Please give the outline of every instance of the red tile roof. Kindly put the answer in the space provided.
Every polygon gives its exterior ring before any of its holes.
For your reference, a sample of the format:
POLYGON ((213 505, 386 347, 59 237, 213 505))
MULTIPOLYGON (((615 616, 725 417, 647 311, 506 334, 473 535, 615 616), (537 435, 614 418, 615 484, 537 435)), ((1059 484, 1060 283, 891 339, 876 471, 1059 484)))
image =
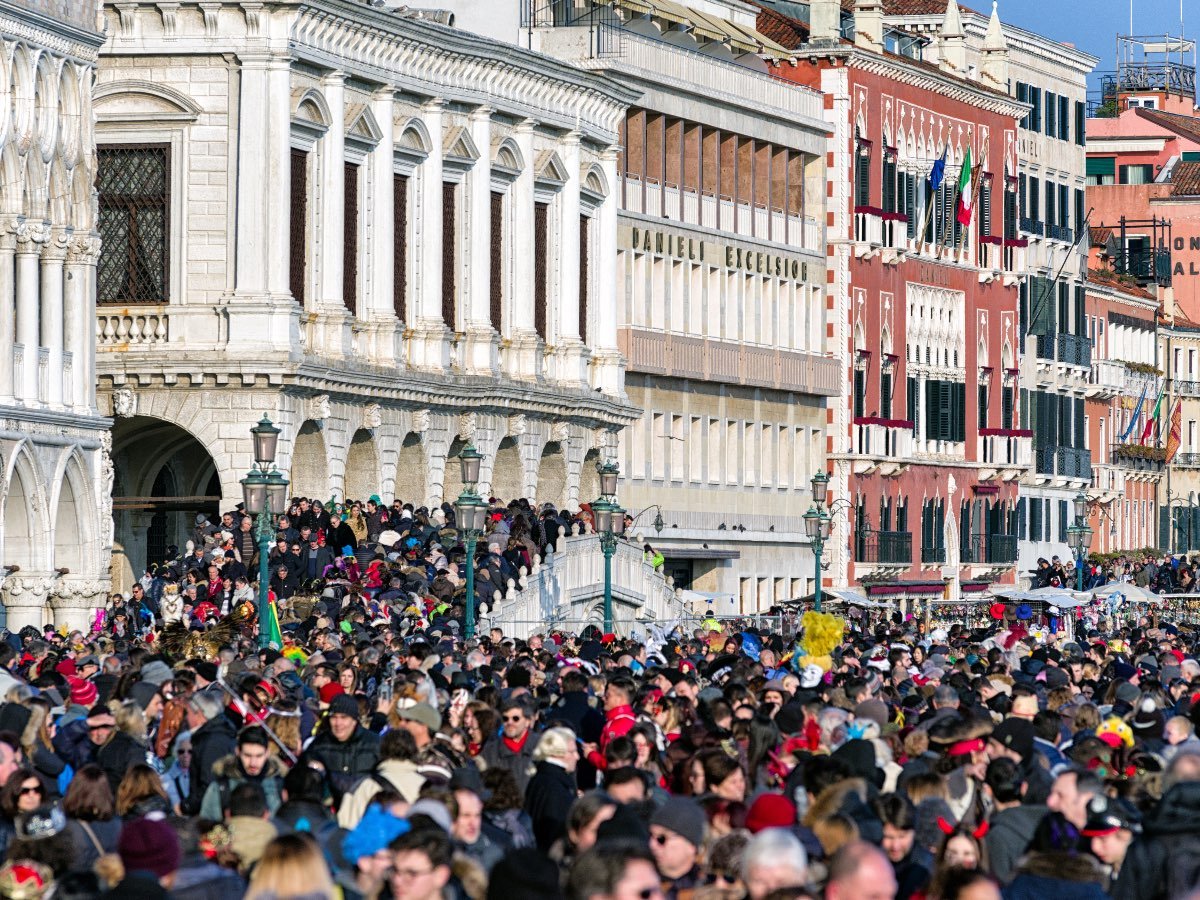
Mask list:
POLYGON ((1113 229, 1109 227, 1101 226, 1089 226, 1089 230, 1090 246, 1104 246, 1112 235, 1113 229))
POLYGON ((1171 113, 1137 106, 1136 111, 1139 116, 1155 124, 1195 141, 1200 141, 1200 118, 1171 113))
POLYGON ((1200 196, 1200 162, 1181 162, 1176 164, 1172 174, 1172 196, 1200 196))
POLYGON ((1128 295, 1151 300, 1155 300, 1156 296, 1126 277, 1119 276, 1113 271, 1088 268, 1088 282, 1113 288, 1128 295))
MULTIPOLYGON (((890 17, 944 15, 947 5, 947 0, 884 0, 884 14, 890 17)), ((850 12, 854 10, 855 0, 841 0, 842 9, 850 12)), ((961 12, 974 14, 975 10, 960 2, 959 7, 961 12)))
POLYGON ((808 41, 809 31, 807 24, 791 18, 755 0, 746 1, 759 8, 756 24, 756 29, 769 39, 790 50, 796 49, 808 41))

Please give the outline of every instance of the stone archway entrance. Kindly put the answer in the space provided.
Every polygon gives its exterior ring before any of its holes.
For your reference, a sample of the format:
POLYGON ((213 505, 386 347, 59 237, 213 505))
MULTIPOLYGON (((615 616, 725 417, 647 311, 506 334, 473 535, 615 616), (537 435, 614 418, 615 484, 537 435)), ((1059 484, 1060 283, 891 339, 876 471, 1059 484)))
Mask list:
POLYGON ((537 503, 553 503, 557 509, 563 507, 566 502, 567 472, 566 459, 561 444, 556 441, 545 444, 539 463, 537 484, 535 498, 537 503))
POLYGON ((114 496, 113 500, 114 540, 112 572, 114 590, 127 590, 149 565, 163 562, 171 545, 182 550, 193 534, 198 513, 219 522, 221 499, 221 480, 210 452, 193 434, 173 423, 149 417, 116 418, 113 429, 114 496))
POLYGON ((305 497, 326 502, 330 496, 329 472, 326 442, 319 426, 316 422, 310 420, 303 423, 299 430, 294 444, 291 469, 292 484, 291 493, 298 497, 305 497))
POLYGON ((373 433, 366 429, 360 429, 353 435, 347 455, 344 484, 346 499, 365 502, 370 496, 381 493, 379 457, 373 433))
POLYGON ((493 468, 492 485, 492 494, 505 503, 521 498, 523 494, 524 469, 516 439, 507 436, 500 443, 493 468))

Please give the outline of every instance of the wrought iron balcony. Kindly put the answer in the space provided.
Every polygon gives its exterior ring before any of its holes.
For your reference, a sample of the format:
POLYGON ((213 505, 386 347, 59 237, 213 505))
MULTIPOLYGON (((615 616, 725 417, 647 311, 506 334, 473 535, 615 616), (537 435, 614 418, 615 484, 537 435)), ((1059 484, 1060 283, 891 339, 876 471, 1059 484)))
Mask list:
POLYGON ((922 546, 921 551, 921 561, 925 564, 944 564, 946 561, 946 549, 943 544, 938 546, 922 546))
POLYGON ((1190 452, 1185 453, 1179 453, 1172 459, 1172 465, 1182 468, 1200 468, 1200 453, 1190 452))
POLYGON ((1091 367, 1091 343, 1087 335, 1059 334, 1057 338, 1058 350, 1058 361, 1071 365, 1083 367, 1091 367))
POLYGON ((1017 539, 1015 535, 976 533, 963 536, 961 552, 963 563, 984 564, 1011 564, 1017 560, 1017 539))
POLYGON ((1020 217, 1020 231, 1026 234, 1040 237, 1044 235, 1044 227, 1043 223, 1034 219, 1026 217, 1020 217))
POLYGON ((1045 227, 1045 236, 1050 239, 1064 242, 1070 244, 1074 242, 1074 233, 1071 227, 1064 225, 1047 224, 1045 227))
POLYGON ((1035 449, 1035 461, 1037 473, 1072 478, 1091 480, 1091 467, 1090 454, 1088 449, 1049 445, 1044 445, 1035 449))
POLYGON ((907 532, 865 529, 856 532, 855 549, 855 558, 856 562, 890 565, 910 565, 912 561, 912 534, 907 532))
POLYGON ((1129 469, 1156 472, 1162 471, 1165 465, 1166 453, 1164 448, 1134 444, 1118 444, 1113 448, 1112 453, 1113 464, 1129 469))

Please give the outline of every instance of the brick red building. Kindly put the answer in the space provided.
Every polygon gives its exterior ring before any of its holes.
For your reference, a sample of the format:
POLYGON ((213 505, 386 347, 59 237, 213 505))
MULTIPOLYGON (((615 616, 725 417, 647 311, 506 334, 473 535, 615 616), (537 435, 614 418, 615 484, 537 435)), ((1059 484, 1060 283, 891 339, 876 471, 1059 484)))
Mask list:
MULTIPOLYGON (((776 74, 822 90, 833 135, 827 160, 830 322, 828 350, 845 366, 847 392, 829 408, 829 446, 835 525, 829 580, 833 585, 866 582, 873 595, 907 599, 979 588, 987 581, 1012 582, 1017 555, 1017 480, 1031 463, 1031 433, 1019 419, 1018 292, 1024 244, 1017 236, 1017 122, 1029 108, 1007 96, 1007 56, 998 20, 992 21, 980 66, 968 66, 963 32, 955 0, 946 5, 937 64, 920 39, 886 30, 881 0, 856 0, 853 43, 841 38, 848 24, 838 2, 813 0, 808 34, 795 22, 786 23, 799 37, 796 66, 781 66, 776 74), (956 221, 959 175, 968 151, 976 170, 971 192, 976 211, 968 228, 956 221), (930 190, 927 176, 945 153, 944 179, 936 192, 930 190)), ((776 10, 764 9, 758 27, 780 41, 786 25, 776 10)))

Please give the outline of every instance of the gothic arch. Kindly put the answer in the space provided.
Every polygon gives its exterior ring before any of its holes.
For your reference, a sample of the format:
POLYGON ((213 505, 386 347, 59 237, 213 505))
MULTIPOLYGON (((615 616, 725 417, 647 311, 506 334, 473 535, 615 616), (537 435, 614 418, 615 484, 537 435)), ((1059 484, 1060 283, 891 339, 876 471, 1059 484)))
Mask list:
POLYGON ((82 156, 82 133, 81 88, 79 78, 74 65, 66 62, 60 69, 58 89, 58 119, 60 131, 59 144, 59 154, 67 169, 74 169, 82 156))
POLYGON ((95 538, 92 526, 93 518, 85 514, 85 510, 95 507, 89 488, 89 483, 84 474, 84 465, 77 450, 65 458, 57 483, 56 496, 52 498, 54 516, 52 525, 53 541, 53 551, 52 568, 68 568, 71 574, 79 575, 91 571, 92 567, 89 551, 95 538))
POLYGON ((31 145, 33 140, 34 105, 35 95, 33 66, 28 49, 23 45, 18 45, 14 51, 11 63, 11 80, 13 96, 13 119, 12 128, 13 138, 18 154, 24 155, 31 145))
POLYGON ((37 139, 43 162, 48 164, 53 158, 57 149, 59 126, 58 119, 60 74, 58 70, 61 64, 47 53, 41 53, 38 59, 35 72, 35 91, 34 102, 37 139))
POLYGON ((37 466, 25 443, 19 443, 11 453, 6 480, 7 487, 3 499, 3 556, 0 560, 0 565, 18 565, 22 570, 33 571, 45 568, 44 552, 46 548, 47 526, 44 515, 45 506, 37 466))
POLYGON ((318 424, 312 420, 307 420, 300 427, 293 445, 291 473, 292 482, 291 493, 296 496, 307 497, 324 501, 330 496, 328 458, 325 439, 318 424))

